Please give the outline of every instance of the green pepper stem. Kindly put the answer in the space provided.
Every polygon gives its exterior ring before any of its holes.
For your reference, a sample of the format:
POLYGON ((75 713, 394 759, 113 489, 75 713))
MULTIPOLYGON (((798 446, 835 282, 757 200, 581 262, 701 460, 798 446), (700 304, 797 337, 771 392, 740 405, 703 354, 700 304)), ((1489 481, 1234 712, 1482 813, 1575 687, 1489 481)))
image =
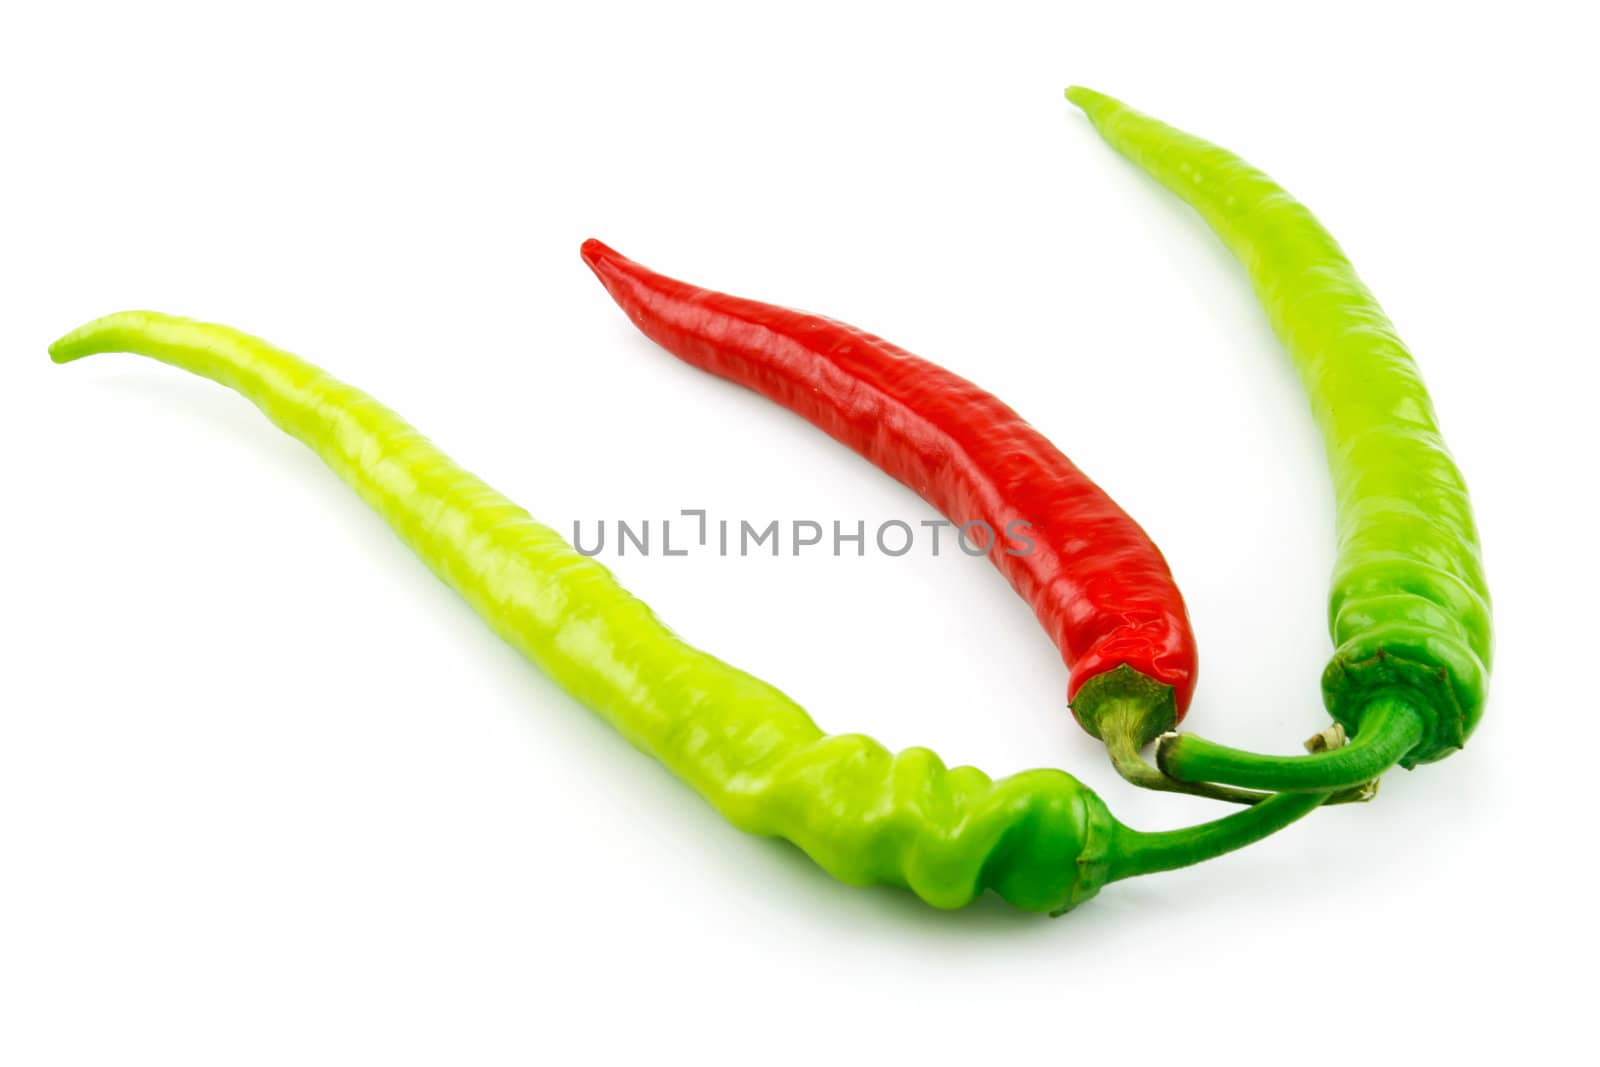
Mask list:
POLYGON ((1250 808, 1216 820, 1172 831, 1145 832, 1118 825, 1114 833, 1108 857, 1108 882, 1189 866, 1238 849, 1262 839, 1313 811, 1327 799, 1327 794, 1303 793, 1285 793, 1272 796, 1250 808))
POLYGON ((1380 776, 1411 752, 1423 740, 1425 725, 1421 714, 1403 699, 1384 695, 1366 706, 1356 736, 1341 748, 1315 754, 1292 756, 1268 756, 1223 746, 1193 735, 1166 735, 1160 740, 1157 755, 1158 767, 1167 775, 1185 781, 1211 782, 1276 792, 1321 793, 1355 787, 1380 776))
MULTIPOLYGON (((1149 790, 1179 793, 1243 805, 1256 805, 1275 794, 1235 788, 1210 782, 1183 781, 1164 773, 1145 759, 1142 753, 1146 715, 1141 707, 1131 703, 1124 708, 1109 707, 1104 710, 1097 724, 1113 766, 1125 781, 1149 790)), ((1372 790, 1368 784, 1335 792, 1324 802, 1328 805, 1364 802, 1371 799, 1372 790)))
POLYGON ((1196 795, 1229 802, 1251 805, 1267 798, 1268 794, 1235 789, 1227 786, 1179 781, 1163 773, 1143 757, 1147 714, 1141 705, 1132 700, 1105 709, 1097 724, 1113 766, 1125 780, 1146 789, 1196 795))

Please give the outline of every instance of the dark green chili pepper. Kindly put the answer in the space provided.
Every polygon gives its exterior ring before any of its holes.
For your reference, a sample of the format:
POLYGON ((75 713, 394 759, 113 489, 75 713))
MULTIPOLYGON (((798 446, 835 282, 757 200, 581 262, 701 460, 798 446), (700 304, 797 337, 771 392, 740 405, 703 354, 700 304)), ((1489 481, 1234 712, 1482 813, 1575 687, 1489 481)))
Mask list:
POLYGON ((1354 741, 1334 752, 1276 758, 1229 749, 1190 735, 1168 735, 1159 748, 1160 766, 1174 777, 1275 790, 1325 790, 1355 785, 1398 763, 1408 768, 1442 758, 1463 745, 1484 712, 1491 656, 1490 602, 1467 491, 1437 427, 1431 402, 1410 354, 1336 242, 1306 209, 1269 178, 1232 154, 1090 90, 1075 87, 1067 92, 1108 143, 1194 207, 1245 266, 1274 327, 1300 373, 1324 439, 1336 493, 1339 544, 1329 608, 1335 654, 1322 679, 1325 706, 1354 741))

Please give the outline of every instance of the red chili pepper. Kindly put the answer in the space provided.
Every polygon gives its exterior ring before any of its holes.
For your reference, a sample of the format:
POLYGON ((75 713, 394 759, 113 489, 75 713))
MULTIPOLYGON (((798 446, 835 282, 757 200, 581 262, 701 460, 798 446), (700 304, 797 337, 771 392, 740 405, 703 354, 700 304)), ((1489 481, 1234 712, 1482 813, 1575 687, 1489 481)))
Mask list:
POLYGON ((969 543, 987 548, 990 559, 1033 609, 1070 669, 1068 699, 1079 721, 1118 755, 1113 734, 1141 768, 1117 766, 1142 784, 1172 788, 1139 760, 1137 750, 1183 718, 1192 697, 1197 667, 1196 646, 1182 597, 1159 550, 1130 516, 1019 414, 976 385, 862 330, 822 317, 701 289, 650 271, 594 239, 581 246, 583 259, 641 331, 685 362, 750 388, 807 419, 915 491, 951 521, 972 531, 969 543))

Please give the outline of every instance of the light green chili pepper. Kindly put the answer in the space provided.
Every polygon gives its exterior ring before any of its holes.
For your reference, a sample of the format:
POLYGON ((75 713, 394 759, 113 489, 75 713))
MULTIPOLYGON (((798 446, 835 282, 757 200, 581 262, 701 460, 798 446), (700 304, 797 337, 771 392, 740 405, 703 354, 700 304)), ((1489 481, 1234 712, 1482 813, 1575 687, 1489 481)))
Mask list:
POLYGON ((58 363, 105 351, 133 351, 216 381, 250 399, 278 426, 311 448, 376 510, 414 551, 503 637, 574 697, 607 719, 635 746, 664 763, 742 831, 788 839, 844 883, 905 886, 937 908, 960 907, 990 889, 1020 908, 1058 913, 1092 896, 1108 881, 1189 865, 1256 841, 1316 808, 1322 795, 1283 795, 1209 824, 1148 834, 1121 825, 1094 793, 1064 771, 1037 769, 996 781, 971 767, 946 768, 934 753, 917 747, 893 754, 863 735, 828 735, 779 690, 683 642, 615 581, 607 569, 451 461, 393 412, 308 363, 231 328, 145 312, 126 312, 95 321, 59 340, 49 351, 58 363))
POLYGON ((1158 750, 1162 768, 1178 779, 1219 782, 1272 790, 1326 790, 1355 785, 1398 763, 1408 768, 1442 758, 1463 745, 1484 712, 1491 655, 1490 603, 1467 490, 1440 434, 1428 394, 1407 348, 1336 242, 1309 212, 1271 179, 1224 149, 1179 131, 1095 91, 1074 87, 1066 92, 1109 144, 1195 208, 1244 265, 1276 331, 1300 373, 1326 446, 1338 508, 1338 552, 1328 613, 1336 652, 1322 679, 1325 706, 1354 741, 1339 750, 1310 756, 1268 757, 1231 749, 1188 735, 1168 735, 1158 750))

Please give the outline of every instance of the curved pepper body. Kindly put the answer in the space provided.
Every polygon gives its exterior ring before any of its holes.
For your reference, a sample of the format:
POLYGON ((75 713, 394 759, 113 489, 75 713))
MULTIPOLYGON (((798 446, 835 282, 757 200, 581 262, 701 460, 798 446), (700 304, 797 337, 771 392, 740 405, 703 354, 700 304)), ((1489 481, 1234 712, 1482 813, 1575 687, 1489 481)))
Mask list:
POLYGON ((382 516, 419 557, 503 637, 578 700, 604 717, 634 745, 663 763, 741 830, 791 840, 837 879, 854 884, 882 883, 908 888, 936 907, 957 908, 989 889, 1023 909, 1060 912, 1093 895, 1105 881, 1191 863, 1248 844, 1312 810, 1320 798, 1281 797, 1243 813, 1186 831, 1144 834, 1118 824, 1095 794, 1065 772, 1035 769, 996 781, 970 767, 947 768, 925 748, 891 753, 866 736, 825 734, 801 708, 774 687, 682 641, 597 562, 453 462, 390 409, 296 357, 230 328, 146 312, 127 312, 95 321, 57 342, 50 354, 60 363, 107 350, 139 353, 219 382, 248 398, 282 429, 308 446, 382 516))
POLYGON ((661 761, 740 829, 786 838, 842 882, 904 886, 937 907, 960 907, 988 889, 1024 909, 1060 913, 1094 894, 1107 881, 1193 863, 1257 840, 1312 810, 1321 798, 1288 795, 1201 827, 1155 834, 1132 831, 1115 820, 1097 796, 1065 772, 1037 769, 995 781, 970 766, 947 769, 933 753, 916 747, 894 755, 864 735, 826 735, 799 706, 773 687, 682 641, 596 562, 449 459, 397 415, 364 394, 292 355, 230 328, 145 312, 129 312, 97 320, 57 342, 51 356, 61 363, 102 351, 133 351, 217 381, 250 399, 277 425, 312 449, 372 506, 435 573, 465 598, 495 631, 640 749, 661 761))
POLYGON ((1463 745, 1481 717, 1486 700, 1492 649, 1490 601, 1467 489, 1441 436, 1427 391, 1411 355, 1337 243, 1305 207, 1261 172, 1228 151, 1168 126, 1102 94, 1077 87, 1067 92, 1109 144, 1195 208, 1243 264, 1277 334, 1290 354, 1308 393, 1328 457, 1337 504, 1338 550, 1329 603, 1330 628, 1336 651, 1323 679, 1325 701, 1333 717, 1356 734, 1364 711, 1378 696, 1402 693, 1425 720, 1422 740, 1401 761, 1406 767, 1442 758, 1463 745))
POLYGON ((1138 524, 1048 440, 993 395, 956 375, 859 329, 819 316, 706 290, 650 271, 592 239, 583 245, 582 257, 639 329, 667 350, 694 366, 743 385, 802 416, 912 489, 955 524, 969 527, 994 564, 1035 612, 1070 670, 1069 701, 1089 680, 1125 665, 1172 689, 1179 720, 1190 705, 1196 676, 1198 653, 1183 601, 1163 556, 1138 524))

